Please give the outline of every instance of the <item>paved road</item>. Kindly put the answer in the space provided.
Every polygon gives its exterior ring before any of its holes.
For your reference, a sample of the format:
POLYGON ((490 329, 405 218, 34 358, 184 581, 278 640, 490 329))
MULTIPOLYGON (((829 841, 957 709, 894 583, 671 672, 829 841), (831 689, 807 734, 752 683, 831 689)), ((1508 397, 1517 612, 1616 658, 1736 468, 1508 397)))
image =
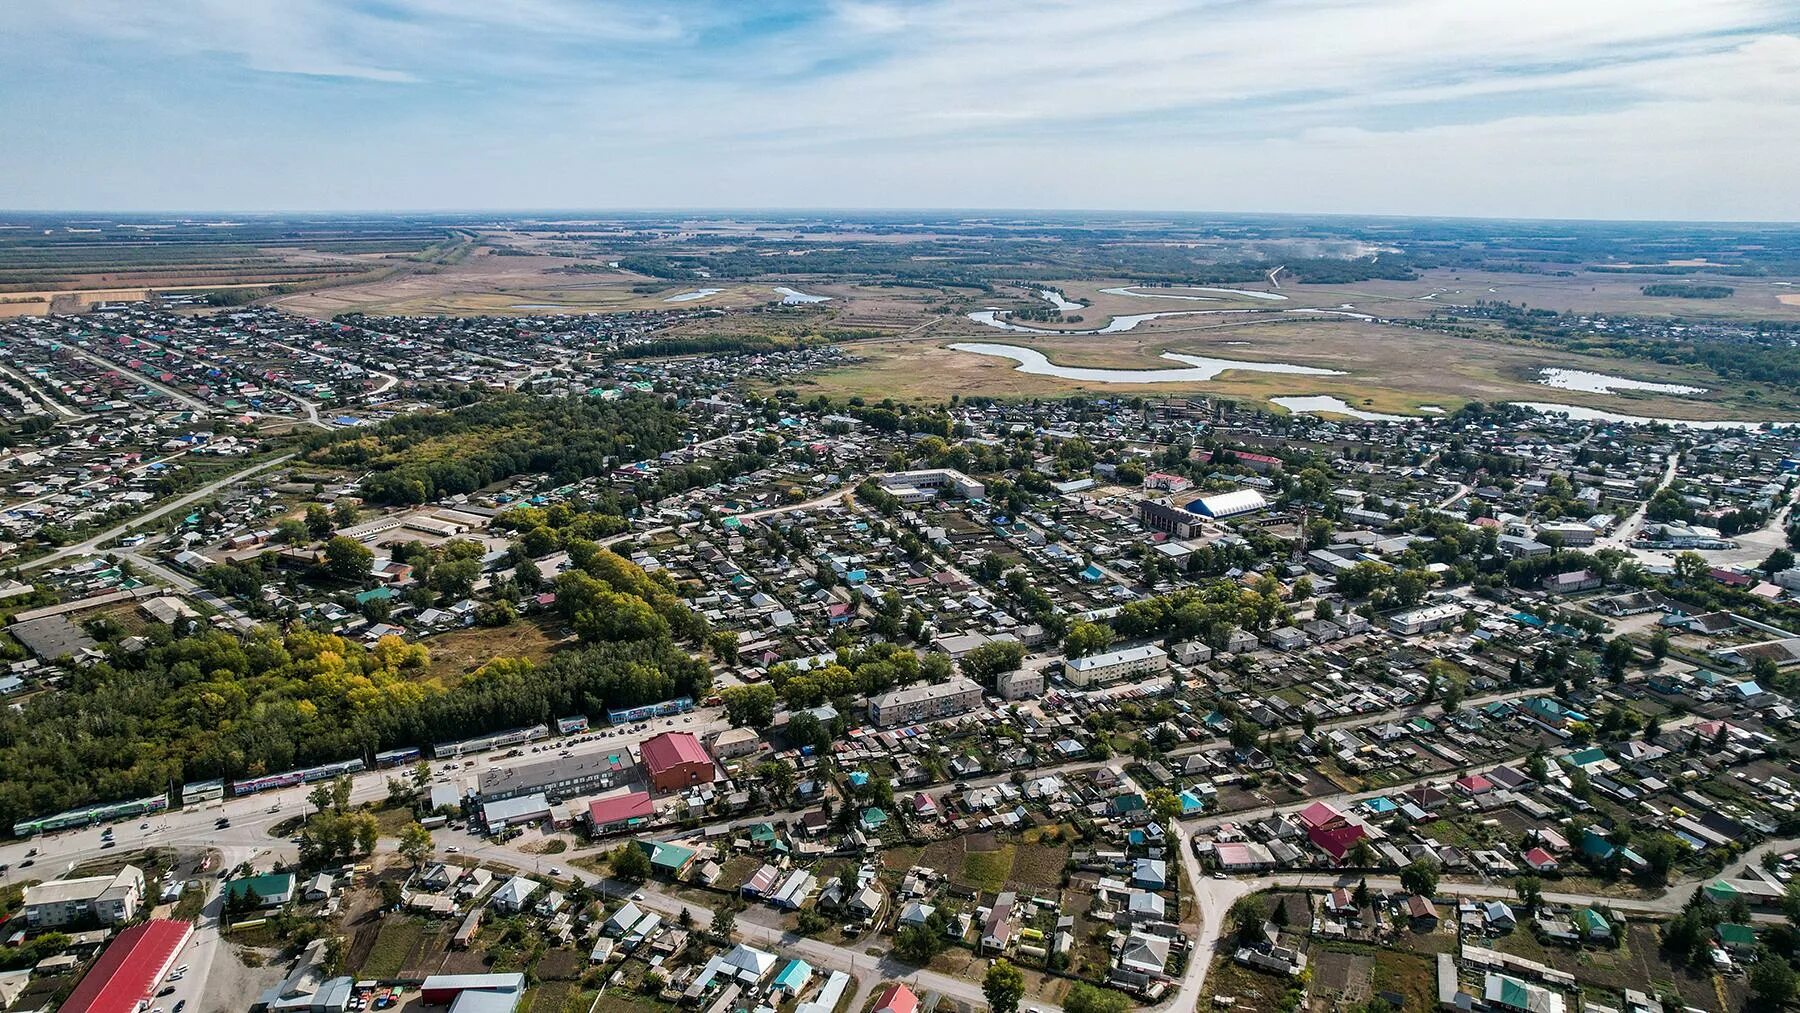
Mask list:
POLYGON ((109 359, 72 344, 65 344, 63 347, 105 369, 120 373, 138 384, 168 396, 201 412, 209 414, 219 410, 215 407, 186 392, 150 379, 142 374, 109 359))
POLYGON ((1675 478, 1680 460, 1679 452, 1670 454, 1666 461, 1664 472, 1657 485, 1636 509, 1608 535, 1596 540, 1595 549, 1606 548, 1629 550, 1629 543, 1641 527, 1646 515, 1650 500, 1656 493, 1669 486, 1675 478))
POLYGON ((0 376, 8 377, 18 384, 24 392, 44 405, 50 410, 69 420, 88 418, 87 414, 77 410, 55 399, 28 377, 5 365, 0 365, 0 376))
POLYGON ((246 468, 163 504, 79 543, 61 548, 26 564, 25 568, 35 568, 52 564, 67 558, 94 553, 102 543, 120 537, 132 529, 147 524, 182 508, 205 499, 222 489, 251 476, 278 466, 296 455, 288 453, 246 468))

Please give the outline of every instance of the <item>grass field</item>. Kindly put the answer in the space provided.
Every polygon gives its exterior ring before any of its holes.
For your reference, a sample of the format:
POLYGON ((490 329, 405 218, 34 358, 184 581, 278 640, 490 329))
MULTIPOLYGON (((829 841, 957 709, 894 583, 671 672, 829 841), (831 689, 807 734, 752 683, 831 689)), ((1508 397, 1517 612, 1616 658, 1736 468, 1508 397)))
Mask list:
POLYGON ((534 621, 521 619, 503 627, 477 627, 452 631, 424 641, 431 660, 426 675, 449 684, 473 672, 495 657, 524 657, 538 663, 544 660, 567 639, 534 621))
POLYGON ((389 917, 382 922, 376 939, 357 976, 363 978, 383 979, 397 977, 425 944, 425 927, 419 920, 408 917, 389 917))
POLYGON ((950 396, 1039 397, 1075 394, 1146 396, 1194 393, 1259 403, 1276 396, 1330 395, 1367 411, 1416 415, 1425 404, 1451 410, 1469 401, 1544 401, 1576 404, 1642 416, 1701 419, 1790 417, 1800 406, 1764 393, 1754 401, 1715 376, 1692 369, 1570 353, 1496 340, 1450 336, 1413 328, 1354 321, 1265 316, 1228 323, 1180 324, 1181 317, 1114 335, 1047 337, 1003 332, 961 320, 934 326, 929 337, 873 340, 845 345, 846 352, 865 361, 790 384, 804 393, 939 402, 950 396), (1298 375, 1227 370, 1210 381, 1142 384, 1077 381, 1018 372, 1012 360, 948 349, 963 340, 1033 347, 1058 365, 1095 368, 1146 369, 1181 368, 1184 364, 1159 357, 1167 352, 1342 370, 1344 375, 1298 375), (1636 391, 1600 394, 1554 389, 1533 381, 1550 365, 1707 388, 1706 395, 1680 396, 1636 391))
POLYGON ((1432 1009, 1436 1004, 1436 974, 1435 959, 1424 955, 1405 953, 1385 949, 1377 952, 1373 958, 1371 986, 1375 992, 1391 991, 1405 997, 1404 1009, 1432 1009))

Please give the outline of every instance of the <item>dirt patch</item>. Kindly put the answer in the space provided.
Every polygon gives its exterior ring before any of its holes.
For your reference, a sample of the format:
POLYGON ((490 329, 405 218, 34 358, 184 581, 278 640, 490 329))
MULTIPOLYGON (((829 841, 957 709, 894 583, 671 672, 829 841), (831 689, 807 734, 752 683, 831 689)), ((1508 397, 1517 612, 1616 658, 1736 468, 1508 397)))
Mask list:
POLYGON ((466 629, 449 632, 423 641, 430 656, 428 675, 450 684, 473 672, 496 657, 523 657, 541 663, 562 645, 573 641, 564 630, 547 628, 532 621, 520 620, 503 627, 466 629))

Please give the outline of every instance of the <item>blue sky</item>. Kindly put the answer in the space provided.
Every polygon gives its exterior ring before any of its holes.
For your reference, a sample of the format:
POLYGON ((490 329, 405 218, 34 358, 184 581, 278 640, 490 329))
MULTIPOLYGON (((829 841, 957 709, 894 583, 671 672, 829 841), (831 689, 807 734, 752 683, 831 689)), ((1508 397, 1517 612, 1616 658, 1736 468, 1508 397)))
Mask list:
POLYGON ((0 62, 0 106, 10 130, 0 154, 0 206, 19 209, 212 210, 744 207, 980 207, 1332 212, 1609 218, 1800 219, 1800 5, 1791 0, 891 0, 682 2, 571 0, 28 0, 9 16, 9 55, 0 62))

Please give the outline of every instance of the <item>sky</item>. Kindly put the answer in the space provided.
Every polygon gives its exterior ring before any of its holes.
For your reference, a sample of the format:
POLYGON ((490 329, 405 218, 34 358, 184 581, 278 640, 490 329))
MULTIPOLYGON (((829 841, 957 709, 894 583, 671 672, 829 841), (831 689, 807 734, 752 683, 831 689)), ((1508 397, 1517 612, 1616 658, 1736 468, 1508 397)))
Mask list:
POLYGON ((1790 221, 1800 216, 1800 2, 1791 0, 687 0, 22 0, 7 12, 9 48, 0 65, 0 207, 18 210, 400 210, 740 208, 1034 208, 1790 221))

